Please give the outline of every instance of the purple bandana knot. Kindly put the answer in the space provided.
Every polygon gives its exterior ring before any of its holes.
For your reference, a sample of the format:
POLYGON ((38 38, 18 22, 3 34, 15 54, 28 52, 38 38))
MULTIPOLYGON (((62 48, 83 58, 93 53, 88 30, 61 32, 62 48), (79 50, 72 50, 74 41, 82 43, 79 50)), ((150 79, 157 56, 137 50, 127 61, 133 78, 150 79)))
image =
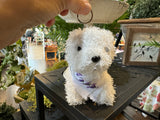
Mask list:
POLYGON ((78 81, 84 85, 88 86, 86 87, 89 88, 97 88, 96 83, 86 82, 84 81, 83 76, 81 73, 75 73, 75 76, 78 81))

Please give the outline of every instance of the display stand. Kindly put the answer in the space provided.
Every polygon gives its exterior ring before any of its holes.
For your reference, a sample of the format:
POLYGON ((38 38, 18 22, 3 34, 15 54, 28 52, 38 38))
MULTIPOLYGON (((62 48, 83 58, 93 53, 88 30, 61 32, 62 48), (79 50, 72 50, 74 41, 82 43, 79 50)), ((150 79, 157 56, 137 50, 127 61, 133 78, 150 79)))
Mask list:
POLYGON ((57 59, 56 55, 57 57, 57 46, 56 45, 52 45, 52 46, 45 47, 45 59, 46 61, 51 60, 52 60, 56 61, 57 59))
MULTIPOLYGON (((38 116, 38 120, 45 120, 43 95, 44 95, 52 101, 70 120, 111 120, 115 118, 118 114, 122 112, 124 108, 130 104, 147 86, 160 74, 160 67, 151 68, 135 67, 127 67, 122 65, 122 62, 120 57, 116 57, 112 65, 109 70, 109 72, 114 79, 114 83, 116 87, 116 97, 115 102, 113 106, 100 105, 96 105, 91 101, 90 100, 86 102, 86 104, 74 106, 69 106, 65 98, 66 94, 65 93, 64 87, 65 81, 62 74, 63 72, 66 68, 62 68, 54 71, 41 74, 35 76, 36 93, 37 103, 38 116)), ((117 56, 121 56, 123 55, 119 55, 117 56)))

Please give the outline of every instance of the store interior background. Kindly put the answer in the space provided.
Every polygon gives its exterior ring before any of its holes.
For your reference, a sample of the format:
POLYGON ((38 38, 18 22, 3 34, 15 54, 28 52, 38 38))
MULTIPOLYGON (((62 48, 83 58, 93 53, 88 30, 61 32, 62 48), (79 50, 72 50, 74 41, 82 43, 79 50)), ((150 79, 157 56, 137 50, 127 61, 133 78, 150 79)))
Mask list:
MULTIPOLYGON (((28 66, 32 69, 36 70, 40 73, 42 73, 47 72, 47 68, 48 68, 52 67, 56 60, 57 62, 59 58, 58 57, 60 57, 58 54, 56 56, 55 54, 55 50, 57 52, 58 50, 56 42, 53 40, 59 31, 64 36, 66 36, 62 39, 58 39, 60 40, 58 41, 61 46, 62 48, 63 49, 59 49, 64 52, 64 44, 65 46, 64 40, 66 40, 68 34, 65 33, 67 33, 73 29, 75 29, 79 27, 82 27, 82 25, 76 25, 74 24, 68 25, 63 21, 62 21, 58 18, 56 22, 54 27, 48 29, 54 31, 56 28, 57 33, 55 34, 50 34, 53 32, 49 32, 50 36, 53 36, 53 38, 45 38, 43 34, 47 34, 46 27, 45 29, 44 25, 40 26, 36 26, 38 27, 36 28, 33 29, 36 29, 39 31, 36 36, 36 34, 35 34, 33 39, 30 37, 25 36, 27 57, 28 62, 28 66), (47 52, 45 51, 48 51, 48 56, 50 52, 54 54, 53 56, 51 56, 47 57, 47 52), (66 28, 68 28, 67 30, 63 30, 66 28), (48 47, 50 49, 45 49, 48 47), (55 56, 58 58, 55 59, 55 56), (63 41, 61 42, 59 42, 59 41, 63 41), (60 31, 62 30, 63 32, 60 31)), ((134 13, 131 16, 130 13, 133 8, 135 4, 135 0, 127 0, 130 5, 130 7, 128 11, 121 17, 112 23, 113 24, 105 25, 97 24, 98 27, 109 29, 114 33, 115 39, 115 43, 119 34, 120 24, 116 24, 119 19, 130 19, 128 18, 136 15, 137 15, 137 18, 146 17, 145 11, 147 11, 146 7, 147 8, 150 8, 148 7, 142 6, 142 11, 136 11, 139 9, 136 9, 134 13), (143 15, 140 13, 144 13, 143 15)), ((16 108, 19 108, 19 104, 15 103, 14 95, 16 94, 19 87, 15 85, 11 85, 5 90, 0 90, 0 103, 6 102, 7 104, 11 105, 16 108)), ((129 107, 125 108, 127 109, 132 117, 138 119, 149 120, 153 120, 153 119, 149 117, 145 118, 142 114, 129 107)), ((122 38, 120 43, 117 49, 117 52, 123 52, 124 48, 125 42, 124 38, 122 38)), ((155 0, 155 2, 152 2, 153 6, 157 4, 156 1, 159 2, 159 0, 155 0)), ((145 0, 146 4, 144 5, 148 6, 150 5, 146 2, 149 1, 149 0, 145 0)), ((149 17, 160 17, 158 16, 156 16, 156 12, 154 16, 153 15, 149 17)), ((33 28, 29 29, 26 32, 31 30, 32 32, 33 28)), ((62 55, 62 60, 63 58, 63 53, 62 55)), ((139 8, 138 4, 137 5, 139 8)))

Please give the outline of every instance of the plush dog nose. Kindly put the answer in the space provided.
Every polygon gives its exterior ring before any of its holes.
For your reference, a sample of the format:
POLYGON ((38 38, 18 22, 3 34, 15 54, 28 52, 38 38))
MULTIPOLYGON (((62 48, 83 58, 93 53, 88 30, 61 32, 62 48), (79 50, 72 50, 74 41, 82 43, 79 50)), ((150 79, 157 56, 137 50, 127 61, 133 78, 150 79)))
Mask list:
POLYGON ((100 61, 100 56, 95 56, 90 59, 95 63, 100 61))

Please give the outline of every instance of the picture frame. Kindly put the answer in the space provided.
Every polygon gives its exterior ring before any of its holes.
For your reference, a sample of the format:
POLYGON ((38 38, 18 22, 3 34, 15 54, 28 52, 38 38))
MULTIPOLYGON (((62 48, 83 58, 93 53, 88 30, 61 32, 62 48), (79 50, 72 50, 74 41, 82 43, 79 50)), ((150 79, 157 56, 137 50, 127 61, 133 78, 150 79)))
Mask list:
POLYGON ((140 27, 130 27, 128 28, 127 29, 126 41, 125 46, 123 60, 123 64, 128 66, 130 65, 137 66, 160 66, 160 48, 152 46, 147 46, 143 45, 154 40, 158 42, 160 42, 160 28, 156 28, 144 27, 138 28, 140 27))

